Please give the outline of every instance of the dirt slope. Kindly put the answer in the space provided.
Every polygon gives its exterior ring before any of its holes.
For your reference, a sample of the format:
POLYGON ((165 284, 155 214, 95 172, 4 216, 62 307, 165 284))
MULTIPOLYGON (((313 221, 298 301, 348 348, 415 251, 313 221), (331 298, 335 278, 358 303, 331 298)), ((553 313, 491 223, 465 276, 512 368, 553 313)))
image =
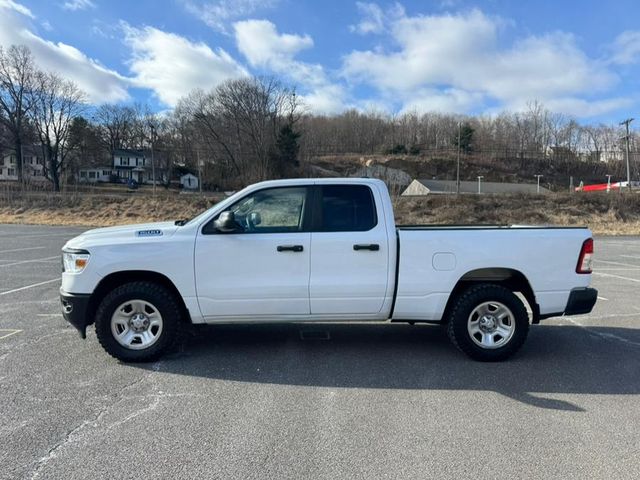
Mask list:
MULTIPOLYGON (((640 194, 594 194, 510 195, 446 195, 411 198, 398 197, 394 199, 397 223, 402 224, 525 224, 587 225, 597 234, 640 234, 640 194)), ((155 199, 147 196, 132 197, 95 195, 41 195, 24 197, 0 198, 0 223, 22 223, 60 225, 104 226, 186 218, 194 216, 213 205, 218 199, 181 195, 159 197, 155 199)))

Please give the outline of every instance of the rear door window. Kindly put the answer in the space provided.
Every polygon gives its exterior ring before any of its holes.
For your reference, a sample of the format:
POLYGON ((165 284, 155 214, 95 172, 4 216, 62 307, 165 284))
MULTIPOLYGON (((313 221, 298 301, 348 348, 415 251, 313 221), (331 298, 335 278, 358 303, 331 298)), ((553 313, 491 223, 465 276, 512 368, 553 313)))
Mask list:
POLYGON ((321 202, 322 208, 320 226, 320 231, 330 232, 367 231, 375 227, 377 223, 377 217, 374 199, 371 189, 364 185, 324 185, 321 190, 322 194, 321 202))

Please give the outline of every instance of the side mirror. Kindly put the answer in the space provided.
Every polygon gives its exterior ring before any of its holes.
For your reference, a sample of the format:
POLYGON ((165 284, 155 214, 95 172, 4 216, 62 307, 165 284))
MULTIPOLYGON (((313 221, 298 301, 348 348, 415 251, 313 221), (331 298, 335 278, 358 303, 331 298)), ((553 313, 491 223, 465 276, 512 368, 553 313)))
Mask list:
POLYGON ((255 226, 260 225, 261 223, 261 214, 258 212, 251 212, 249 215, 249 219, 250 225, 255 226))
POLYGON ((235 220, 235 216, 233 212, 229 211, 225 211, 220 214, 218 218, 214 222, 214 227, 219 231, 225 233, 229 233, 234 232, 239 230, 237 222, 235 220))

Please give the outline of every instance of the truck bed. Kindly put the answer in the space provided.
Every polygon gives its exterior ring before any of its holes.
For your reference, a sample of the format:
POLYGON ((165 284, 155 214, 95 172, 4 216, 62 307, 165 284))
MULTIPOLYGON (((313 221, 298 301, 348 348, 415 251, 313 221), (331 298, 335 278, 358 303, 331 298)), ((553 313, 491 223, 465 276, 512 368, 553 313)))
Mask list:
POLYGON ((520 230, 561 229, 587 229, 587 226, 564 226, 542 225, 520 225, 466 224, 411 224, 409 225, 396 225, 397 230, 499 230, 508 229, 520 230))

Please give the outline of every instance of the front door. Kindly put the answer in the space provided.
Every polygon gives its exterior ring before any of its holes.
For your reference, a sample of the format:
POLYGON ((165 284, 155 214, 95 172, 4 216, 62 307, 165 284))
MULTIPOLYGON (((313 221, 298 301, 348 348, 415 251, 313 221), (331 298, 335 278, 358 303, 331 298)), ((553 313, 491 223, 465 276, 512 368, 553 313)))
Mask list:
POLYGON ((198 300, 203 316, 213 320, 217 317, 244 316, 258 319, 262 316, 281 315, 309 315, 310 226, 310 187, 279 187, 260 190, 249 194, 226 210, 234 213, 238 229, 230 233, 222 233, 215 230, 212 220, 201 229, 196 239, 195 258, 195 271, 198 300))

